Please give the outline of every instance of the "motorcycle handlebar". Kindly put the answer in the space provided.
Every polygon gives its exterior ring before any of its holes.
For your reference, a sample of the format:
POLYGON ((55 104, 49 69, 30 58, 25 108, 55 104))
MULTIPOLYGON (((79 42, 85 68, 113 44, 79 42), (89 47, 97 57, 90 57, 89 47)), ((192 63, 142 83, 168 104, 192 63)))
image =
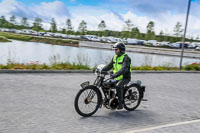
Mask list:
POLYGON ((99 73, 107 75, 110 73, 106 71, 102 71, 99 73))
POLYGON ((105 71, 97 71, 95 68, 93 71, 94 74, 95 72, 106 75, 111 75, 112 73, 113 72, 105 71))

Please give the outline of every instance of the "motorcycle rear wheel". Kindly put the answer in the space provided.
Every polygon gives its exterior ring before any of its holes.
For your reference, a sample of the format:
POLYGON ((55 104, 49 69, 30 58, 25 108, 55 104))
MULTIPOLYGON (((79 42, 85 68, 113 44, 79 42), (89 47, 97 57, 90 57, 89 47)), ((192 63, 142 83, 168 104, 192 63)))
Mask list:
POLYGON ((140 87, 136 85, 132 85, 132 86, 126 89, 124 93, 124 108, 129 111, 132 111, 136 109, 140 104, 142 98, 141 89, 140 87))

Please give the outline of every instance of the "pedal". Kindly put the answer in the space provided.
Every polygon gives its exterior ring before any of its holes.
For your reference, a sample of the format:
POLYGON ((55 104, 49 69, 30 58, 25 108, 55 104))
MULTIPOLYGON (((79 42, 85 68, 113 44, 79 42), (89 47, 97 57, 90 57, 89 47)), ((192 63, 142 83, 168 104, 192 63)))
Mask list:
POLYGON ((148 99, 141 99, 141 101, 148 101, 148 99))

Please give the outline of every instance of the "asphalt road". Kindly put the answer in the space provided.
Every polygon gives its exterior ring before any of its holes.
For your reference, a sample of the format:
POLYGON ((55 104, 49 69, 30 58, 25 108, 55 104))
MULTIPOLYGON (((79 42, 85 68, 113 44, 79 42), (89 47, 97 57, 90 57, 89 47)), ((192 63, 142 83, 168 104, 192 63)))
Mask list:
POLYGON ((200 74, 196 73, 163 73, 155 74, 149 73, 143 74, 145 73, 132 74, 133 80, 141 80, 146 87, 145 97, 149 100, 146 102, 142 102, 137 110, 130 112, 124 110, 118 111, 113 111, 102 108, 97 111, 98 112, 91 117, 87 118, 82 118, 75 112, 73 102, 76 94, 80 88, 80 83, 87 81, 94 81, 96 75, 90 74, 74 74, 70 73, 60 74, 0 74, 0 133, 76 133, 113 132, 124 132, 129 133, 133 132, 152 133, 163 133, 177 132, 186 133, 195 133, 200 132, 200 103, 199 105, 200 97, 200 74))

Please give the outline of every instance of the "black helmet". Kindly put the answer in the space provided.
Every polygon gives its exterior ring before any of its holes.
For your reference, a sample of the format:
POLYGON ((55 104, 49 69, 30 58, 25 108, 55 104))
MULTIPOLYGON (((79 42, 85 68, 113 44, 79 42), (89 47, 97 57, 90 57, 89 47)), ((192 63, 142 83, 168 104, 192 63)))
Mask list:
POLYGON ((125 44, 120 42, 117 42, 117 43, 113 45, 113 49, 117 49, 117 48, 121 50, 119 51, 125 51, 125 44))

